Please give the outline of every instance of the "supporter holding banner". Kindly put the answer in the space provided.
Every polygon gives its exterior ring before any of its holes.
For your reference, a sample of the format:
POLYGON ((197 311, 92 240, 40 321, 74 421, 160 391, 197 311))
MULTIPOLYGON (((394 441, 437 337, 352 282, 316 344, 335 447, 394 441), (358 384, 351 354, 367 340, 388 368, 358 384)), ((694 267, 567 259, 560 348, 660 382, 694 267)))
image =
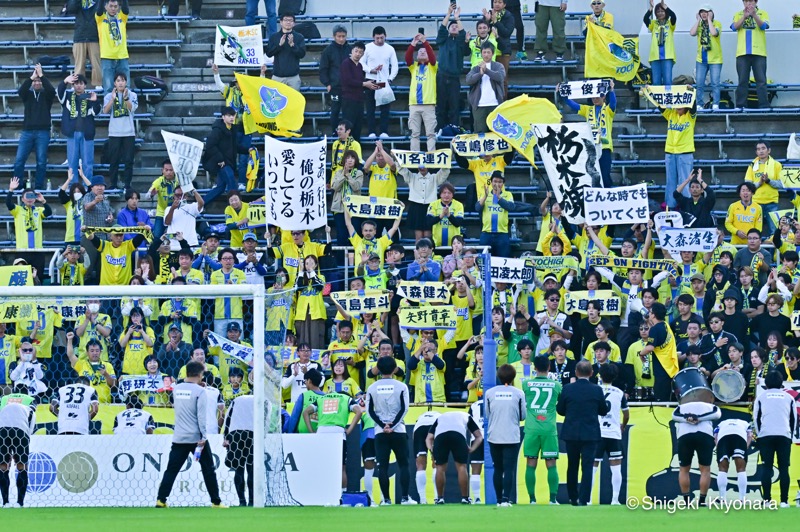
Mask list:
POLYGON ((677 252, 684 251, 702 252, 704 253, 713 251, 717 245, 718 241, 718 230, 714 228, 677 228, 663 227, 658 231, 658 235, 662 248, 669 251, 672 256, 674 250, 677 252))
POLYGON ((648 85, 641 88, 641 94, 647 98, 654 106, 661 108, 690 108, 694 106, 696 95, 695 90, 689 86, 683 85, 661 86, 648 85))
POLYGON ((344 198, 344 202, 352 217, 365 218, 396 219, 401 217, 404 209, 404 204, 396 199, 385 198, 372 196, 349 195, 344 198))
POLYGON ((30 265, 24 264, 26 265, 4 266, 0 266, 0 286, 33 286, 33 277, 32 270, 30 265))
POLYGON ((448 306, 437 306, 427 305, 418 307, 402 307, 398 309, 399 325, 401 328, 426 330, 435 329, 456 329, 457 323, 456 311, 452 305, 448 306))
POLYGON ((617 187, 609 189, 601 188, 587 188, 584 192, 584 198, 586 222, 592 225, 629 225, 642 223, 647 224, 649 220, 648 194, 644 183, 636 186, 624 187, 617 187))
POLYGON ((114 225, 113 227, 93 226, 86 226, 81 229, 85 233, 92 233, 99 234, 97 233, 109 234, 113 233, 132 234, 142 234, 149 243, 154 239, 150 228, 140 226, 123 227, 119 225, 114 225))
POLYGON ((540 256, 528 257, 526 260, 530 262, 535 269, 540 270, 551 270, 572 269, 577 271, 578 267, 578 261, 576 257, 568 255, 563 256, 540 256))
POLYGON ((521 154, 536 168, 534 149, 536 142, 534 135, 530 128, 530 123, 557 124, 561 122, 561 114, 551 101, 541 98, 532 98, 525 94, 504 102, 497 107, 487 116, 487 124, 491 130, 512 146, 521 154))
POLYGON ((429 168, 451 168, 451 157, 452 151, 449 149, 442 149, 430 152, 418 152, 403 150, 392 150, 392 154, 396 161, 399 167, 404 168, 416 169, 422 166, 429 168))
POLYGON ((597 300, 601 304, 600 315, 619 315, 621 311, 621 299, 612 290, 590 290, 588 291, 568 291, 564 293, 563 309, 566 314, 578 313, 583 315, 587 315, 587 307, 589 302, 597 300))
POLYGON ((264 158, 265 184, 266 222, 287 231, 300 230, 312 230, 327 224, 326 181, 325 171, 326 165, 326 139, 306 144, 283 142, 265 135, 265 154, 264 158))
POLYGON ((302 128, 304 123, 305 97, 299 92, 285 84, 266 78, 244 75, 235 73, 245 103, 253 120, 244 120, 243 124, 247 135, 256 132, 285 137, 297 137, 302 136, 302 128))
POLYGON ((407 281, 403 280, 398 287, 397 291, 397 295, 415 303, 432 303, 436 302, 443 303, 449 303, 451 294, 447 284, 438 282, 407 281))
POLYGON ((250 228, 264 227, 267 223, 266 218, 266 207, 263 197, 261 199, 248 203, 247 215, 248 221, 247 227, 250 228))
POLYGON ((264 65, 264 58, 262 26, 258 25, 240 27, 218 26, 216 28, 214 63, 218 66, 248 67, 264 65))
POLYGON ((644 259, 640 259, 620 257, 614 257, 595 255, 587 259, 587 266, 600 266, 610 268, 620 268, 629 269, 631 268, 644 270, 667 271, 676 278, 678 275, 675 262, 670 260, 644 259))
POLYGON ((252 347, 243 345, 232 341, 227 338, 217 334, 210 330, 207 339, 209 348, 218 346, 224 355, 233 357, 245 363, 250 364, 252 360, 254 351, 252 347))
POLYGON ((164 393, 172 390, 172 377, 159 374, 153 377, 146 375, 125 375, 120 378, 118 382, 118 391, 121 397, 125 398, 128 394, 138 392, 164 393))
POLYGON ((533 266, 524 259, 517 259, 498 257, 492 256, 490 269, 492 282, 497 282, 515 284, 528 284, 533 282, 534 270, 533 266))
POLYGON ((161 130, 165 142, 167 151, 182 191, 186 194, 194 190, 194 186, 193 182, 197 174, 201 159, 203 150, 203 142, 199 140, 181 135, 161 130))
POLYGON ((594 24, 589 24, 587 28, 586 43, 585 76, 591 78, 612 78, 622 81, 630 81, 636 76, 640 63, 640 58, 638 52, 638 38, 626 38, 617 32, 594 24))
POLYGON ((579 224, 585 222, 584 189, 602 187, 602 179, 599 166, 600 146, 595 144, 591 127, 588 123, 553 124, 535 123, 531 128, 552 188, 566 218, 573 224, 579 224))
POLYGON ((492 133, 482 133, 478 134, 464 134, 455 136, 451 142, 451 146, 453 150, 457 155, 465 157, 479 157, 487 155, 497 155, 511 151, 512 148, 507 141, 496 134, 492 133))
POLYGON ((780 180, 786 189, 795 190, 800 190, 800 166, 783 166, 780 176, 780 180))
POLYGON ((588 80, 576 81, 561 83, 558 88, 558 93, 560 97, 574 100, 584 98, 588 99, 595 98, 602 98, 606 96, 610 89, 610 84, 609 80, 601 79, 590 79, 588 80))
POLYGON ((388 290, 359 290, 357 291, 351 291, 331 292, 330 297, 350 315, 355 316, 365 313, 378 313, 389 312, 391 300, 388 290))

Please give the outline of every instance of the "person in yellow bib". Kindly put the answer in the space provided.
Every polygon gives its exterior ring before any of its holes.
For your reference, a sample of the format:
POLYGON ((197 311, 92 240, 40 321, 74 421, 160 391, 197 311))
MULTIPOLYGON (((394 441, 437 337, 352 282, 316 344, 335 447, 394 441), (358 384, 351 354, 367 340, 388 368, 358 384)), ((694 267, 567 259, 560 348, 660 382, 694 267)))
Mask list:
POLYGON ((345 208, 345 222, 350 238, 350 242, 354 248, 354 255, 356 262, 354 270, 359 266, 361 257, 368 256, 372 253, 376 253, 379 257, 380 263, 382 268, 384 262, 386 249, 392 244, 392 239, 398 230, 403 217, 395 219, 394 224, 387 230, 386 234, 375 238, 378 234, 378 223, 374 220, 370 219, 366 220, 361 223, 361 236, 358 235, 353 226, 351 217, 349 211, 345 208))
POLYGON ((768 234, 772 235, 775 231, 776 226, 769 213, 778 211, 779 205, 779 190, 785 189, 780 177, 783 166, 771 156, 771 144, 765 140, 759 140, 756 145, 756 157, 748 167, 745 178, 745 182, 751 182, 757 187, 752 199, 754 203, 760 205, 768 234))
POLYGON ((487 186, 479 193, 479 198, 475 205, 475 210, 482 213, 482 231, 479 243, 483 246, 491 246, 491 254, 498 257, 510 257, 511 249, 508 219, 508 212, 514 210, 514 200, 512 194, 504 188, 505 178, 502 172, 496 171, 492 174, 491 187, 487 186))
POLYGON ((747 233, 752 227, 761 231, 763 222, 763 214, 761 206, 754 203, 752 198, 756 191, 755 185, 751 182, 746 181, 739 184, 737 188, 737 194, 741 200, 731 204, 728 209, 725 225, 726 229, 731 233, 731 244, 736 245, 740 245, 747 244, 747 233))
MULTIPOLYGON (((376 142, 375 151, 368 157, 364 164, 364 175, 369 178, 368 187, 368 195, 374 197, 386 198, 393 199, 397 199, 397 167, 396 162, 389 152, 385 151, 381 140, 376 142)), ((388 223, 386 219, 378 219, 378 234, 382 233, 384 229, 388 227, 388 223)))
POLYGON ((454 199, 455 189, 452 184, 448 182, 444 182, 439 187, 439 198, 428 205, 426 217, 428 225, 432 228, 431 232, 433 240, 436 246, 451 246, 455 236, 461 236, 461 227, 464 222, 464 207, 462 203, 454 199))
POLYGON ((14 220, 16 249, 29 249, 42 248, 43 231, 42 224, 43 219, 48 218, 52 215, 52 210, 41 193, 36 192, 33 188, 25 188, 22 193, 22 205, 15 204, 13 193, 20 185, 19 177, 13 177, 10 182, 6 200, 6 204, 14 220), (37 201, 42 206, 37 206, 37 201))
POLYGON ((155 238, 160 238, 165 231, 164 216, 167 209, 173 202, 174 192, 179 185, 175 176, 175 172, 170 160, 167 159, 162 162, 162 175, 154 180, 150 187, 148 194, 151 199, 155 197, 157 201, 156 206, 156 214, 152 231, 155 238))
POLYGON ((411 373, 410 382, 415 388, 415 397, 414 402, 446 402, 445 387, 445 362, 437 354, 437 342, 430 341, 423 344, 420 351, 409 359, 408 369, 411 373))
POLYGON ((248 228, 249 221, 248 214, 249 203, 242 201, 238 190, 232 191, 228 194, 228 201, 229 205, 225 209, 225 224, 231 235, 230 246, 235 249, 241 248, 244 235, 250 231, 248 228))
POLYGON ((473 173, 474 179, 474 183, 470 182, 467 186, 464 204, 471 207, 477 199, 479 192, 483 191, 485 187, 491 186, 491 180, 494 173, 498 171, 502 173, 508 165, 512 163, 516 152, 512 149, 511 151, 498 155, 487 154, 472 158, 468 158, 460 155, 453 149, 453 155, 458 166, 473 173))
POLYGON ((735 93, 735 104, 737 108, 745 108, 749 88, 751 71, 756 83, 759 108, 768 108, 769 104, 766 83, 767 58, 766 31, 769 27, 769 16, 767 12, 758 8, 758 0, 743 0, 743 10, 734 14, 731 29, 737 32, 737 40, 736 63, 738 78, 738 84, 735 93))
POLYGON ((76 356, 73 345, 73 340, 76 334, 70 331, 67 335, 67 356, 71 366, 79 377, 85 377, 89 379, 91 386, 97 391, 99 402, 104 403, 109 403, 112 401, 111 392, 111 388, 115 386, 117 381, 113 367, 109 362, 101 360, 102 347, 99 341, 95 340, 90 340, 87 345, 87 358, 80 359, 76 356))
POLYGON ((672 81, 672 72, 676 57, 675 55, 674 34, 677 19, 675 14, 666 4, 665 0, 661 0, 659 4, 654 4, 654 0, 650 0, 650 8, 644 15, 644 24, 652 34, 649 60, 652 71, 653 85, 670 85, 672 81))
MULTIPOLYGON (((697 100, 692 107, 672 108, 662 108, 661 112, 667 122, 667 135, 665 149, 666 179, 666 188, 665 192, 667 204, 670 209, 676 209, 677 203, 673 196, 676 187, 690 176, 694 168, 694 157, 695 147, 694 140, 697 106, 697 100)), ((683 196, 690 198, 689 190, 684 187, 683 196)), ((686 90, 694 90, 692 86, 686 85, 686 90)))
POLYGON ((133 274, 134 255, 139 246, 145 242, 145 236, 138 234, 126 241, 121 226, 116 224, 110 228, 110 241, 102 240, 93 233, 85 235, 99 252, 100 258, 100 285, 104 286, 111 285, 128 285, 133 274))
POLYGON ((666 308, 663 303, 655 302, 651 307, 649 317, 650 328, 646 346, 636 354, 642 358, 652 353, 652 374, 654 379, 653 390, 656 401, 670 401, 672 379, 678 371, 678 361, 677 348, 674 335, 669 326, 665 321, 667 313, 666 308))
POLYGON ((712 97, 712 109, 718 109, 721 94, 720 81, 723 59, 720 37, 722 26, 720 22, 715 20, 715 16, 710 4, 703 4, 696 15, 696 22, 690 31, 690 36, 697 36, 696 81, 696 98, 700 106, 705 106, 706 75, 710 74, 712 97))
POLYGON ((126 79, 130 79, 130 72, 128 60, 129 56, 127 46, 127 24, 129 13, 128 0, 98 0, 95 17, 99 39, 103 86, 105 93, 109 93, 113 87, 115 77, 117 73, 123 73, 126 79))
MULTIPOLYGON (((236 321, 240 323, 243 318, 242 301, 240 297, 218 297, 215 302, 214 325, 214 330, 218 335, 223 336, 226 334, 228 324, 232 321, 236 321)), ((245 273, 233 267, 236 256, 234 251, 229 248, 224 248, 218 254, 222 267, 218 270, 213 272, 211 276, 211 284, 245 284, 246 280, 245 273)))
POLYGON ((435 54, 424 34, 420 33, 414 36, 405 53, 405 60, 411 75, 409 98, 409 116, 408 123, 411 133, 410 150, 419 153, 421 128, 424 123, 427 140, 427 151, 432 152, 436 147, 436 128, 437 124, 435 111, 437 90, 436 85, 437 67, 435 54), (415 50, 417 56, 415 62, 414 57, 415 50))
POLYGON ((129 313, 130 323, 126 331, 119 339, 119 344, 124 350, 122 374, 131 375, 139 375, 143 366, 144 360, 147 356, 152 355, 155 336, 153 329, 148 326, 144 323, 144 314, 140 307, 134 307, 129 313))

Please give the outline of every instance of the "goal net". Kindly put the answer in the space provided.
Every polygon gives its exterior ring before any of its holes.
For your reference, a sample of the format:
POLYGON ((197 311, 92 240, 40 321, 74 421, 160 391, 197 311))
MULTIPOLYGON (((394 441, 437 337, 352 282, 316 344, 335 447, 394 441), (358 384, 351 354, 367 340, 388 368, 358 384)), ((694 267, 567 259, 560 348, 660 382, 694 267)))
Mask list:
MULTIPOLYGON (((297 470, 297 457, 283 451, 281 381, 283 361, 294 355, 282 331, 269 331, 270 345, 265 345, 265 330, 277 320, 266 320, 264 287, 260 285, 170 285, 58 287, 13 287, 0 296, 0 364, 4 381, 0 409, 0 443, 5 463, 0 463, 0 487, 8 486, 9 505, 16 504, 23 489, 25 506, 153 506, 168 460, 175 418, 171 403, 171 390, 185 375, 185 366, 191 359, 205 363, 206 425, 222 502, 229 505, 241 504, 234 480, 236 464, 223 440, 225 412, 237 398, 252 394, 253 495, 245 497, 254 506, 300 504, 287 474, 297 470)), ((194 506, 211 504, 200 466, 190 455, 181 469, 168 500, 169 506, 194 506)), ((277 295, 292 298, 292 291, 277 295)))

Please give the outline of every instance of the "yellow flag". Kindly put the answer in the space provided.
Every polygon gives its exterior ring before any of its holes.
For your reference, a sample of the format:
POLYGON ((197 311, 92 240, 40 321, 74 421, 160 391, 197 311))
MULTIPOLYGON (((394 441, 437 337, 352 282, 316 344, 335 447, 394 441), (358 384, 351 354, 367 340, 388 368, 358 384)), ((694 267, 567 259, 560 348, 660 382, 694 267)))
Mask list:
POLYGON ((487 124, 490 129, 518 151, 535 167, 534 150, 536 140, 530 124, 548 124, 561 122, 561 114, 551 101, 541 98, 533 98, 526 95, 522 95, 505 102, 494 109, 487 118, 487 124))
POLYGON ((255 76, 248 76, 236 73, 236 77, 240 87, 246 107, 253 119, 252 129, 248 131, 249 121, 243 122, 245 127, 245 134, 250 134, 254 132, 267 133, 273 136, 290 137, 297 137, 302 136, 301 130, 304 122, 305 98, 301 93, 286 85, 269 79, 255 76))
POLYGON ((246 191, 249 192, 255 188, 256 180, 257 180, 260 163, 260 157, 257 149, 250 147, 248 154, 248 161, 246 175, 247 182, 246 191))
POLYGON ((590 78, 614 78, 621 81, 629 81, 634 78, 639 68, 640 60, 638 53, 638 38, 627 38, 615 31, 593 24, 589 24, 586 39, 585 77, 590 78))

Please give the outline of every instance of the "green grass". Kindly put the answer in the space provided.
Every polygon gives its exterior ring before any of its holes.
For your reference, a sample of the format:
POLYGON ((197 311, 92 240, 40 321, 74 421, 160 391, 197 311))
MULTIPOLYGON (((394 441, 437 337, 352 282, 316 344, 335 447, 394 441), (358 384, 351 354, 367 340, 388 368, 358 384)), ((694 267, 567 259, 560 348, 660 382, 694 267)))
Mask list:
POLYGON ((318 530, 351 532, 362 524, 372 529, 384 531, 420 532, 424 530, 442 530, 477 531, 483 528, 503 531, 536 529, 539 523, 558 530, 601 530, 649 532, 653 529, 690 530, 755 530, 796 525, 800 516, 800 509, 794 508, 771 511, 732 511, 727 514, 720 510, 703 509, 677 512, 671 515, 664 510, 657 511, 629 510, 624 507, 597 506, 578 508, 567 506, 552 507, 543 505, 532 507, 525 505, 508 508, 480 505, 469 507, 453 504, 447 506, 356 508, 272 508, 268 509, 234 508, 223 510, 207 508, 85 508, 9 509, 0 511, 0 519, 4 530, 20 530, 34 526, 36 530, 77 530, 89 532, 101 523, 102 529, 146 531, 150 530, 197 531, 249 530, 298 530, 310 526, 318 530))

